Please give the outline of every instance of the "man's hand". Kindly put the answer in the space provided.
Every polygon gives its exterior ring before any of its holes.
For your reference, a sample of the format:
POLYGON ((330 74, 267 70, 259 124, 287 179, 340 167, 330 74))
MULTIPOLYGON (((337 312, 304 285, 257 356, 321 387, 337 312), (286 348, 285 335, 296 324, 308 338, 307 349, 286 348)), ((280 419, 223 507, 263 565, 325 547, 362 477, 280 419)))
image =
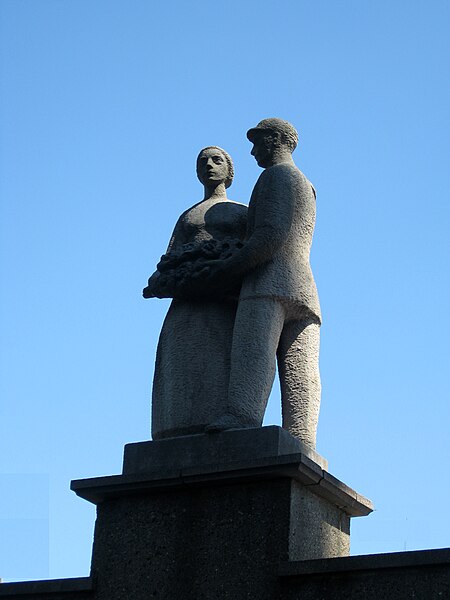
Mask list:
POLYGON ((234 269, 234 262, 232 258, 226 259, 217 259, 204 261, 195 276, 201 280, 203 288, 212 290, 216 289, 227 293, 240 288, 241 279, 234 269))
POLYGON ((202 260, 200 264, 196 268, 193 274, 193 278, 198 279, 203 279, 208 280, 216 277, 220 273, 226 270, 226 266, 227 261, 220 259, 212 259, 210 260, 202 260))

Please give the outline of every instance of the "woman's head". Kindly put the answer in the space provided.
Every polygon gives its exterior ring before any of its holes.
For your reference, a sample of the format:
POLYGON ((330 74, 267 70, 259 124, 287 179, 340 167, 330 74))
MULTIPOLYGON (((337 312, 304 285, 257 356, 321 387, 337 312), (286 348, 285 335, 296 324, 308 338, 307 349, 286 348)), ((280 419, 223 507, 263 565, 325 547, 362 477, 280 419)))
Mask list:
POLYGON ((226 188, 230 187, 234 176, 234 169, 232 160, 228 153, 221 148, 216 146, 210 146, 201 150, 197 158, 196 167, 198 177, 201 183, 206 187, 212 187, 224 183, 226 188))

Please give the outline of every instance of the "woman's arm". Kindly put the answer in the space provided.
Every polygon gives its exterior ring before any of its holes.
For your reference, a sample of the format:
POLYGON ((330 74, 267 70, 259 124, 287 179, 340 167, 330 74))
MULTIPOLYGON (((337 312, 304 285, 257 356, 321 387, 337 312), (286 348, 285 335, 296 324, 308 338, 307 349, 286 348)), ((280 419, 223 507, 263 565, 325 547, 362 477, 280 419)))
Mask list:
POLYGON ((171 236, 166 252, 166 255, 172 251, 176 250, 180 247, 187 242, 185 238, 184 225, 184 217, 186 213, 184 212, 178 219, 171 236))
MULTIPOLYGON (((171 236, 166 252, 164 256, 178 249, 185 243, 184 238, 183 218, 185 214, 184 212, 178 219, 171 236)), ((143 298, 166 297, 161 287, 161 274, 157 267, 157 269, 148 280, 148 285, 143 290, 143 298)))

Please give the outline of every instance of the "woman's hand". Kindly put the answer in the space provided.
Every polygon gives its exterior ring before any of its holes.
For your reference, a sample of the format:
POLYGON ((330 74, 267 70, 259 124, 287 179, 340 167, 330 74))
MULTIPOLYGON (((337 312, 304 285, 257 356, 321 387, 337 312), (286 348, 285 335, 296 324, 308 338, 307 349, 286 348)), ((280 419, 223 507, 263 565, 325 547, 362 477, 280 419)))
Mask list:
POLYGON ((152 298, 157 297, 157 285, 161 275, 159 271, 157 271, 149 278, 147 287, 143 289, 143 297, 146 298, 152 298))

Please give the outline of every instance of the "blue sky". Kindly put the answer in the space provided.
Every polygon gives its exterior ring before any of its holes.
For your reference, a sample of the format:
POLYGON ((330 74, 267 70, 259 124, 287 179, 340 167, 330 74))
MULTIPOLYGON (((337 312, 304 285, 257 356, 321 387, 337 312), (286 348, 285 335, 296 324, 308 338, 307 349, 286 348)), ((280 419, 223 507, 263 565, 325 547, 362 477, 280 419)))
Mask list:
MULTIPOLYGON (((443 0, 352 1, 252 0, 223 2, 127 0, 3 0, 0 5, 1 62, 0 119, 0 281, 1 368, 0 441, 0 575, 5 581, 88 575, 95 509, 69 491, 70 479, 120 473, 123 445, 150 437, 150 396, 155 348, 168 302, 143 300, 140 292, 165 248, 178 214, 201 198, 202 190, 195 176, 195 156, 204 145, 222 145, 234 159, 236 175, 228 197, 246 203, 260 171, 251 155, 245 131, 264 117, 278 116, 293 122, 301 133, 295 161, 317 188, 318 214, 312 260, 323 311, 321 370, 323 389, 317 448, 329 461, 329 471, 375 503, 376 513, 352 522, 352 552, 356 554, 450 546, 448 457, 449 453, 449 303, 448 56, 449 3, 443 0)), ((279 392, 275 383, 265 423, 280 424, 279 392)))

